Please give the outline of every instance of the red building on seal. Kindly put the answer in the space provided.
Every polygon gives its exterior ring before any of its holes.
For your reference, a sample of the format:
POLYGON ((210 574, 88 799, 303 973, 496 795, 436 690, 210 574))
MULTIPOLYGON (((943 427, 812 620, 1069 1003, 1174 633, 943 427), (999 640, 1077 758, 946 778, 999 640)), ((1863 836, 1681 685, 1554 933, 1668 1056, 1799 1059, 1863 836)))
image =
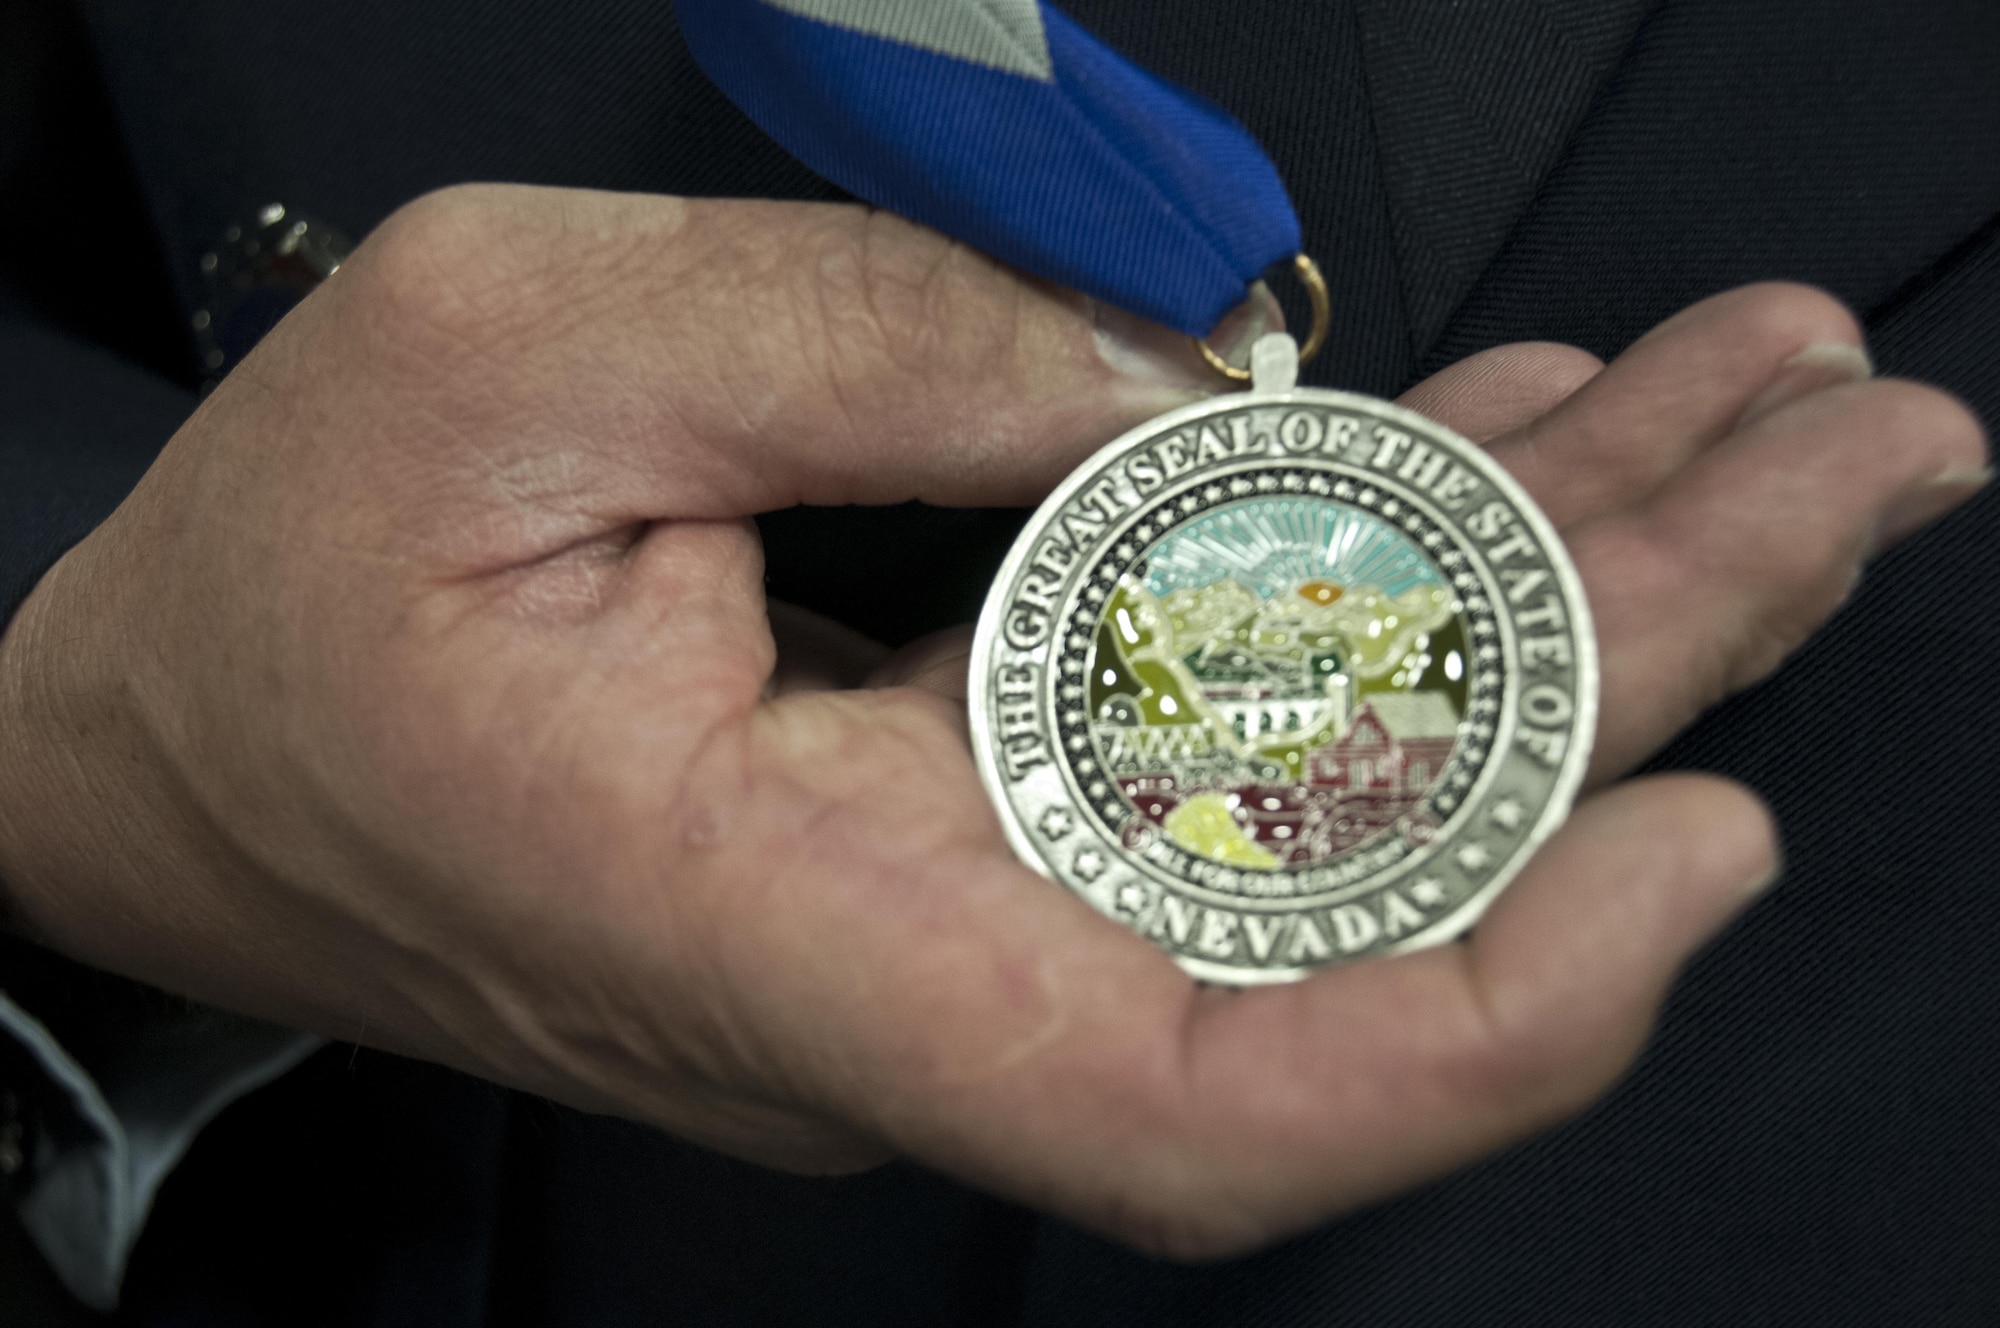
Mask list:
POLYGON ((1343 795, 1389 797, 1420 795, 1432 784, 1456 744, 1458 719, 1449 699, 1440 693, 1382 694, 1368 698, 1356 711, 1346 732, 1337 741, 1315 749, 1307 756, 1307 779, 1311 785, 1339 791, 1343 795))

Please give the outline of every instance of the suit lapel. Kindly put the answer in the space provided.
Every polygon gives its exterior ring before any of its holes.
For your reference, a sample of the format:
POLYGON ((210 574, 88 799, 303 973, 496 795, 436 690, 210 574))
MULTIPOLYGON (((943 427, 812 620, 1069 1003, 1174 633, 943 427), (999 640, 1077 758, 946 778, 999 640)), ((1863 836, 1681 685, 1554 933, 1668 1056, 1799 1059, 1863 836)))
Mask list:
POLYGON ((1401 277, 1413 358, 1421 360, 1527 208, 1656 0, 1354 0, 1392 231, 1401 277))

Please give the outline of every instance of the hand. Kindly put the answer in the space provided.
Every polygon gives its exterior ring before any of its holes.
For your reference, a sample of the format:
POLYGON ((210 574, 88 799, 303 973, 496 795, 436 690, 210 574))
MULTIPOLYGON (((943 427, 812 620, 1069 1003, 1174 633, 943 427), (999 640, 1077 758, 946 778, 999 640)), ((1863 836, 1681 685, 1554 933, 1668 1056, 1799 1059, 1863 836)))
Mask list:
MULTIPOLYGON (((947 645, 892 662, 878 682, 919 676, 937 685, 815 690, 867 666, 870 653, 799 614, 779 614, 785 634, 841 642, 834 665, 779 674, 749 514, 799 502, 1027 503, 1113 432, 1190 397, 1164 341, 1103 355, 1090 309, 889 217, 848 209, 482 188, 447 192, 400 212, 206 401, 118 515, 47 577, 0 646, 0 726, 22 738, 0 757, 0 865, 19 923, 68 953, 204 999, 457 1066, 784 1167, 845 1169, 900 1152, 1158 1251, 1197 1256, 1240 1250, 1441 1172, 1580 1108, 1623 1070, 1676 968, 1774 873, 1773 834, 1754 798, 1706 777, 1637 780, 1588 798, 1465 943, 1241 994, 1197 989, 1160 953, 1011 859, 969 760, 947 645)), ((1837 604, 1871 545, 1967 493, 1984 454, 1976 424, 1946 396, 1908 384, 1851 381, 1837 352, 1783 368, 1806 345, 1858 343, 1851 318, 1815 292, 1769 286, 1718 297, 1666 324, 1609 369, 1560 347, 1502 348, 1432 379, 1411 400, 1493 445, 1566 530, 1601 625, 1605 707, 1597 779, 1614 776, 1723 694, 1768 670, 1837 604)))

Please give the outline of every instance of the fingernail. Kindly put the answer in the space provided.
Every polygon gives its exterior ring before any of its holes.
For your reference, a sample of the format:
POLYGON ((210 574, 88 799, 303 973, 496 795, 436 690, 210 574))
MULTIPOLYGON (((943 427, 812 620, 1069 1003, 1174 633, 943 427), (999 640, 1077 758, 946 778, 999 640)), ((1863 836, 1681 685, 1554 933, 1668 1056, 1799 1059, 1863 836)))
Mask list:
POLYGON ((1963 502, 1984 488, 1994 477, 1993 467, 1953 467, 1905 487, 1882 512, 1870 553, 1876 552, 1908 536, 1963 502))
POLYGON ((1754 899, 1768 892, 1782 878, 1784 870, 1784 858, 1781 850, 1773 856, 1767 867, 1754 876, 1744 885, 1743 896, 1747 899, 1754 899))
MULTIPOLYGON (((1147 385, 1171 389, 1177 393, 1214 394, 1234 386, 1205 363, 1191 337, 1100 301, 1093 301, 1095 345, 1102 360, 1121 375, 1147 385)), ((1259 282, 1245 302, 1225 316, 1211 335, 1210 344, 1228 361, 1246 360, 1251 343, 1274 326, 1282 326, 1283 316, 1272 294, 1259 282)))
POLYGON ((1805 396, 1833 387, 1866 380, 1873 376, 1875 367, 1864 349, 1846 342, 1820 342, 1809 345, 1785 361, 1772 381, 1752 400, 1739 417, 1737 427, 1742 428, 1805 396))
POLYGON ((1233 367, 1248 367, 1252 348, 1259 339, 1271 331, 1283 331, 1285 324, 1283 311, 1267 284, 1260 280, 1252 285, 1247 299, 1223 317, 1207 338, 1212 349, 1233 367))

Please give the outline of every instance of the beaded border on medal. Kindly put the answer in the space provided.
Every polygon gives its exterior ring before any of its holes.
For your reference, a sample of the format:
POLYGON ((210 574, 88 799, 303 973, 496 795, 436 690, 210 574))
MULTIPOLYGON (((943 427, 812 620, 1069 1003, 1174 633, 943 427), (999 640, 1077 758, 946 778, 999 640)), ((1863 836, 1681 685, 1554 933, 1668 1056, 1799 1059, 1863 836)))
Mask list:
MULTIPOLYGON (((1148 885, 1201 902, 1229 908, 1295 909, 1352 901, 1397 883, 1389 874, 1418 869, 1431 855, 1430 845, 1418 850, 1394 838, 1383 838, 1372 847, 1362 847, 1335 864, 1320 864, 1290 873, 1230 867, 1183 854, 1195 862, 1196 870, 1221 886, 1217 888, 1158 865, 1136 862, 1120 849, 1119 834, 1101 814, 1092 815, 1088 785, 1080 781, 1075 763, 1066 760, 1059 763, 1064 790, 1064 835, 1051 837, 1046 826, 1036 822, 1048 845, 1035 847, 1043 870, 1073 887, 1087 887, 1117 860, 1148 879, 1148 885), (1066 864, 1055 842, 1083 824, 1092 826, 1097 842, 1066 850, 1071 856, 1066 864), (1285 891, 1261 891, 1243 888, 1242 881, 1283 882, 1302 877, 1318 876, 1315 887, 1285 891)), ((1497 643, 1480 647, 1506 656, 1511 650, 1511 631, 1504 618, 1491 612, 1489 569, 1482 569, 1467 544, 1452 540, 1460 548, 1447 550, 1446 556, 1455 553, 1454 589, 1465 596, 1462 605, 1472 622, 1486 625, 1487 631, 1472 630, 1475 637, 1497 643)), ((1076 681, 1081 675, 1063 666, 1080 658, 1079 633, 1076 629, 1086 582, 1095 579, 1089 569, 1076 577, 1063 598, 1066 637, 1051 640, 1053 668, 1043 689, 1053 718, 1061 702, 1059 674, 1076 681)), ((1491 693, 1504 689, 1505 671, 1489 667, 1475 675, 1469 702, 1467 723, 1478 723, 1498 709, 1491 735, 1474 735, 1482 739, 1481 765, 1490 769, 1489 755, 1509 743, 1512 724, 1491 693), (1473 715, 1469 706, 1478 706, 1484 714, 1473 715)), ((1445 875, 1462 874, 1481 878, 1462 882, 1470 889, 1439 894, 1435 902, 1454 918, 1466 898, 1478 893, 1492 876, 1505 873, 1505 862, 1497 857, 1445 868, 1445 875)), ((1491 791, 1481 781, 1482 771, 1464 771, 1464 784, 1443 794, 1456 805, 1447 810, 1435 841, 1438 847, 1448 846, 1464 829, 1457 821, 1458 813, 1491 791)), ((1227 415, 1239 409, 1256 408, 1260 403, 1242 398, 1229 398, 1219 403, 1166 417, 1137 435, 1141 439, 1173 432, 1169 425, 1186 425, 1227 415)), ((1418 499, 1389 481, 1346 479, 1356 498, 1373 487, 1377 488, 1373 507, 1391 501, 1423 516, 1418 499)), ((1379 405, 1347 394, 1309 392, 1299 394, 1290 404, 1305 402, 1354 410, 1379 405)), ((1225 481, 1249 472, 1273 469, 1272 462, 1239 464, 1225 481)), ((1328 497, 1348 502, 1338 488, 1342 479, 1330 482, 1328 497)), ((1112 901, 1095 898, 1087 888, 1079 891, 1103 908, 1112 901)), ((1329 463, 1328 475, 1349 468, 1341 463, 1329 463)), ((1432 879, 1428 888, 1432 893, 1443 889, 1444 883, 1432 879)), ((1086 469, 1086 475, 1100 472, 1107 466, 1099 464, 1086 469)), ((1225 495, 1219 505, 1239 500, 1241 495, 1225 495)), ((1052 724, 1051 738, 1062 732, 1060 725, 1052 724)), ((1181 498, 1186 490, 1176 490, 1168 497, 1181 498)), ((1520 822, 1503 828, 1510 832, 1521 827, 1520 822)), ((1425 524, 1443 525, 1431 518, 1425 524)), ((1445 778, 1453 778, 1447 765, 1445 778)))

